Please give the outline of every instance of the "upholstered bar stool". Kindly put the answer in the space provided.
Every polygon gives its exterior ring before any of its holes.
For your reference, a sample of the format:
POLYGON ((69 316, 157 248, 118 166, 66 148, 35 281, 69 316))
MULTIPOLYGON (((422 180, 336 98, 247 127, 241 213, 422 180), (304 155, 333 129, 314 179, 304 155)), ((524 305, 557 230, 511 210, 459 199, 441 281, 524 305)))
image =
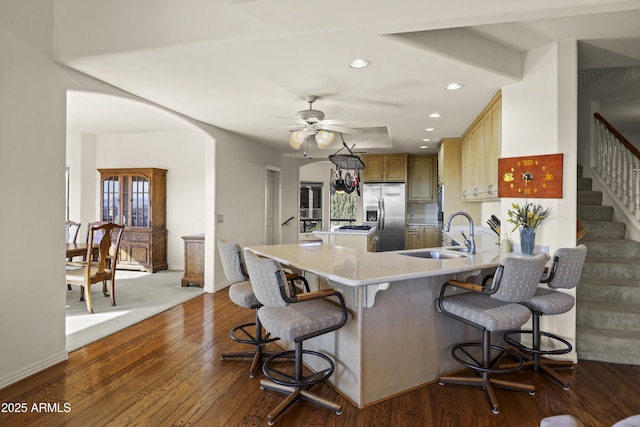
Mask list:
POLYGON ((253 379, 258 365, 263 358, 272 354, 264 351, 263 346, 280 339, 264 332, 259 318, 257 314, 257 309, 262 306, 254 295, 249 277, 245 270, 241 247, 237 244, 219 240, 218 247, 225 275, 228 281, 232 283, 229 287, 229 297, 236 305, 250 309, 255 310, 255 322, 238 325, 230 330, 230 336, 234 341, 253 346, 253 351, 222 352, 221 360, 236 359, 252 359, 249 375, 253 379))
POLYGON ((436 302, 438 309, 444 314, 482 331, 483 335, 482 343, 465 343, 454 346, 450 353, 456 361, 477 372, 480 376, 466 377, 442 376, 439 380, 440 385, 449 384, 467 385, 481 387, 487 392, 494 414, 499 414, 499 405, 493 387, 527 392, 531 395, 535 395, 535 386, 491 378, 491 374, 514 372, 524 365, 522 358, 513 351, 491 344, 491 332, 513 329, 526 323, 531 316, 529 309, 518 303, 529 299, 534 295, 548 258, 547 254, 539 254, 533 257, 513 257, 504 259, 494 275, 486 277, 482 285, 451 280, 445 283, 436 302), (519 362, 515 367, 499 368, 498 363, 503 354, 508 354, 519 362), (447 290, 451 287, 457 287, 469 291, 449 294, 447 290), (492 349, 497 355, 492 359, 492 349))
MULTIPOLYGON (((580 245, 575 248, 561 248, 555 252, 552 265, 546 276, 541 279, 541 283, 546 283, 548 287, 539 287, 533 297, 521 303, 530 309, 533 315, 531 330, 513 330, 505 332, 503 340, 532 359, 525 361, 525 367, 532 367, 534 371, 542 371, 561 384, 564 390, 569 390, 569 385, 566 380, 555 371, 551 366, 558 367, 573 368, 573 363, 569 361, 552 360, 547 358, 543 360, 540 356, 566 354, 572 351, 571 343, 557 335, 540 330, 540 318, 544 315, 557 315, 570 311, 575 304, 575 297, 555 289, 571 289, 576 287, 580 280, 587 252, 586 245, 580 245), (556 343, 555 348, 541 348, 543 338, 556 343), (531 335, 531 345, 523 344, 522 335, 531 335)), ((500 365, 507 368, 510 364, 500 365)))
POLYGON ((266 359, 263 364, 263 372, 268 379, 260 381, 261 387, 288 395, 268 416, 268 424, 273 425, 276 418, 295 402, 303 400, 331 410, 340 415, 342 406, 309 391, 311 387, 328 379, 334 372, 334 363, 327 355, 314 351, 303 349, 303 341, 337 330, 347 323, 348 314, 344 299, 340 293, 333 289, 328 289, 298 294, 291 294, 284 272, 279 264, 273 259, 259 257, 249 250, 245 250, 245 257, 255 295, 263 306, 258 309, 258 316, 267 330, 285 340, 295 343, 295 350, 281 352, 266 359), (312 365, 316 371, 305 376, 303 369, 303 362, 308 362, 314 358, 312 365), (339 305, 327 299, 335 296, 339 305))

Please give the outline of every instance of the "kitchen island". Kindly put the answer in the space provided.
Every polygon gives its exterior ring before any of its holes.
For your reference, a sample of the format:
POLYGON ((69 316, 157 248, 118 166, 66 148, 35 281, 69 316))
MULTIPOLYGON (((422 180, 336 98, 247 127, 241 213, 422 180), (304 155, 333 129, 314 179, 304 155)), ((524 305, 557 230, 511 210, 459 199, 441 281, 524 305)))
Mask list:
POLYGON ((364 226, 355 226, 352 228, 338 228, 328 231, 314 231, 314 234, 318 237, 322 239, 323 243, 327 244, 347 247, 363 251, 376 252, 376 227, 374 226, 367 228, 358 228, 364 226))
MULTIPOLYGON (((317 244, 301 245, 284 245, 254 246, 246 248, 259 255, 275 259, 282 264, 302 271, 314 288, 334 287, 343 293, 352 317, 349 323, 336 332, 311 339, 305 343, 305 348, 322 352, 332 357, 336 364, 336 370, 330 381, 334 387, 357 406, 361 408, 433 381, 443 374, 459 370, 461 366, 450 356, 450 349, 455 343, 479 340, 479 331, 438 313, 434 303, 444 282, 451 279, 481 281, 484 276, 493 272, 501 260, 497 250, 449 259, 431 259, 402 255, 407 253, 428 251, 365 252, 335 245, 317 244)), ((454 255, 460 253, 447 248, 444 252, 454 255)))

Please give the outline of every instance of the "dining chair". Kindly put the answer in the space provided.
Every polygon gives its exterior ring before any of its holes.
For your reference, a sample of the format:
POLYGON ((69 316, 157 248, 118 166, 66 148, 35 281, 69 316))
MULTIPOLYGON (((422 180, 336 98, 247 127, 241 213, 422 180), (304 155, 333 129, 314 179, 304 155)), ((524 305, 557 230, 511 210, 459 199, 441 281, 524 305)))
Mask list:
POLYGON ((76 243, 78 232, 80 228, 81 224, 73 221, 66 221, 66 243, 76 243))
MULTIPOLYGON (((66 243, 76 243, 77 236, 82 223, 75 223, 77 222, 66 220, 66 243)), ((73 262, 73 257, 67 258, 67 262, 73 262)), ((68 284, 68 290, 71 290, 71 286, 68 284)))
MULTIPOLYGON (((111 223, 104 223, 104 224, 90 227, 87 241, 96 242, 96 236, 101 234, 102 238, 97 243, 98 248, 96 261, 86 261, 80 264, 81 268, 66 271, 66 281, 67 285, 75 285, 80 286, 81 292, 86 302, 88 312, 93 313, 91 293, 91 285, 99 282, 103 282, 103 293, 105 297, 110 296, 112 306, 116 306, 115 295, 115 274, 119 252, 119 248, 124 226, 111 223), (107 282, 110 282, 110 292, 107 291, 107 282)), ((86 259, 90 260, 92 257, 93 246, 89 245, 87 251, 86 259)))
POLYGON ((455 345, 451 351, 452 357, 459 363, 475 371, 475 376, 440 376, 439 385, 450 384, 464 385, 480 387, 487 392, 494 415, 499 413, 499 406, 494 387, 527 392, 531 395, 535 395, 535 389, 533 385, 493 378, 492 374, 498 374, 514 372, 525 366, 521 356, 512 350, 491 344, 491 332, 515 329, 525 324, 531 316, 530 310, 519 303, 529 299, 534 295, 549 256, 544 252, 532 257, 512 257, 502 260, 495 273, 485 278, 482 285, 454 280, 446 281, 435 304, 440 312, 459 321, 482 331, 483 338, 481 343, 463 343, 455 345), (505 353, 517 361, 516 367, 502 368, 497 364, 505 353), (459 292, 449 292, 450 288, 459 292))
MULTIPOLYGON (((89 243, 90 241, 95 245, 99 244, 102 239, 104 231, 103 230, 99 230, 94 234, 92 238, 90 238, 90 231, 92 227, 96 227, 103 224, 109 223, 105 221, 96 221, 88 223, 87 227, 87 231, 85 239, 85 243, 89 243)), ((91 261, 96 261, 98 256, 94 253, 91 261)), ((83 256, 83 261, 86 261, 86 256, 87 255, 83 256)))

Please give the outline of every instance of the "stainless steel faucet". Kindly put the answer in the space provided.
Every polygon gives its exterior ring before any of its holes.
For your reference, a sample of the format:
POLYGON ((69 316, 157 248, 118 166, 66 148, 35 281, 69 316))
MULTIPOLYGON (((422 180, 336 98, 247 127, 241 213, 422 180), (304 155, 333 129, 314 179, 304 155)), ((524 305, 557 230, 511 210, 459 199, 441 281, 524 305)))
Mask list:
POLYGON ((464 243, 467 249, 468 253, 472 254, 476 254, 476 246, 474 236, 474 223, 472 217, 467 213, 462 211, 458 211, 451 214, 444 225, 443 230, 446 232, 450 231, 450 225, 453 218, 458 215, 465 216, 468 220, 470 224, 470 235, 468 238, 463 231, 461 233, 465 240, 464 243))

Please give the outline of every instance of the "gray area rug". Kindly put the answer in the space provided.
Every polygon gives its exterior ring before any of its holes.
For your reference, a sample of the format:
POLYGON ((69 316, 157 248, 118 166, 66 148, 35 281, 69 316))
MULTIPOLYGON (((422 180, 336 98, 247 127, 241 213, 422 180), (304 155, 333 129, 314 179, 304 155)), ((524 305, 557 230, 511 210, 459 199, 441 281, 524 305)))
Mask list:
POLYGON ((97 340, 202 294, 203 290, 197 287, 181 287, 181 280, 184 271, 160 271, 153 274, 144 272, 117 270, 116 275, 115 286, 116 306, 111 306, 109 297, 102 295, 102 284, 92 286, 93 314, 88 314, 85 301, 79 301, 80 288, 72 285, 72 290, 67 290, 66 305, 66 349, 70 352, 97 340))

